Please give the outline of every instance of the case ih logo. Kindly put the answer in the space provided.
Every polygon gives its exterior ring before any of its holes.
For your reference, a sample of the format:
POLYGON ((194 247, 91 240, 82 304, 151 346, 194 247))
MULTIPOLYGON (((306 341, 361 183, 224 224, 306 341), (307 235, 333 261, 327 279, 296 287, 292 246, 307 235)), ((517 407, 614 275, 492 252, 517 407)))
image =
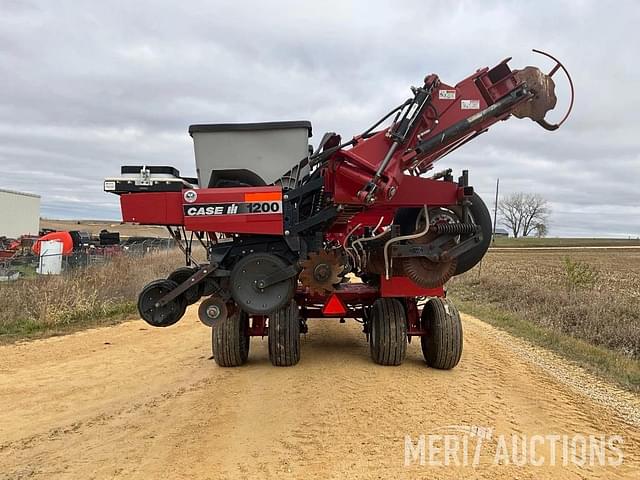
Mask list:
POLYGON ((197 199, 197 193, 193 190, 187 190, 184 194, 183 196, 185 201, 189 203, 194 203, 197 199))

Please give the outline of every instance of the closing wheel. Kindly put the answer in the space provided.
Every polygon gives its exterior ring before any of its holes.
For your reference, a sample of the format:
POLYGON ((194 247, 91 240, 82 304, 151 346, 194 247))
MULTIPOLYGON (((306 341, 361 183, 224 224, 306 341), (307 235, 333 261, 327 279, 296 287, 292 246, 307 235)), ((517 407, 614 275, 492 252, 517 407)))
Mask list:
POLYGON ((440 298, 433 298, 425 305, 421 317, 422 327, 427 331, 427 335, 421 337, 421 345, 424 358, 427 364, 432 368, 448 370, 454 368, 458 363, 461 357, 463 346, 463 331, 459 312, 449 300, 440 298))
POLYGON ((247 312, 237 311, 236 313, 228 317, 217 322, 212 329, 212 346, 214 359, 217 364, 222 367, 234 367, 243 365, 248 358, 250 342, 250 337, 248 333, 249 325, 249 318, 247 312))
MULTIPOLYGON (((192 267, 188 267, 181 267, 174 271, 168 276, 168 280, 174 281, 179 285, 184 282, 198 270, 192 267)), ((199 283, 189 288, 182 294, 185 298, 189 306, 197 302, 202 296, 204 289, 204 283, 199 283)))
POLYGON ((268 337, 269 356, 271 363, 275 366, 291 366, 297 364, 300 358, 300 324, 298 304, 292 299, 287 305, 269 314, 268 337))
POLYGON ((175 324, 184 314, 187 306, 185 298, 181 295, 169 302, 164 306, 156 307, 158 300, 167 294, 178 286, 174 281, 161 279, 152 282, 146 285, 139 295, 137 304, 138 310, 142 318, 149 324, 156 327, 166 327, 175 324))
POLYGON ((381 365, 400 365, 404 360, 406 356, 407 344, 407 319, 405 309, 401 302, 397 299, 391 298, 380 298, 374 302, 371 310, 370 319, 370 333, 369 338, 371 359, 381 365))

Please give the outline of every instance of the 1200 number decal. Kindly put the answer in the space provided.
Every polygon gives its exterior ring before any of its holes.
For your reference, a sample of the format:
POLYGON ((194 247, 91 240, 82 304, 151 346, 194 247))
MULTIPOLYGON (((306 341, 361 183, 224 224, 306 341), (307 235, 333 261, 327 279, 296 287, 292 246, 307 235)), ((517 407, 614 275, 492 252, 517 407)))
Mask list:
POLYGON ((282 205, 280 201, 271 201, 269 202, 254 202, 238 203, 214 204, 184 205, 184 212, 185 216, 207 216, 224 215, 247 214, 267 214, 280 213, 282 209, 282 205))
POLYGON ((281 202, 265 202, 249 203, 249 209, 250 213, 276 213, 280 212, 281 208, 281 202))

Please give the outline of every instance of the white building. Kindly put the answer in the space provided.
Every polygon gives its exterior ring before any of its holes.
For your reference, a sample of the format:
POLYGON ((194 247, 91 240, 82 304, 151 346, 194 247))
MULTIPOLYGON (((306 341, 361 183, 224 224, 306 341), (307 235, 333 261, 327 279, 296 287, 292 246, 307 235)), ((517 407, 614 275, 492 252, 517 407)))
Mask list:
POLYGON ((11 238, 17 238, 25 234, 37 235, 39 232, 40 210, 40 196, 33 194, 0 189, 0 236, 5 236, 11 238))

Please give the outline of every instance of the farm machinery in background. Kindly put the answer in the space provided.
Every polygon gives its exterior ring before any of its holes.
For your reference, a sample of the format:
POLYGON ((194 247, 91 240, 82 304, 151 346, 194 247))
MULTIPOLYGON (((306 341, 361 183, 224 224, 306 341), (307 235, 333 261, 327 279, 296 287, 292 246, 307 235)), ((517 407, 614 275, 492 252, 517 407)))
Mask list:
POLYGON ((98 235, 94 236, 82 231, 58 231, 50 229, 42 229, 38 235, 23 235, 17 239, 9 239, 5 237, 0 237, 0 281, 19 279, 18 266, 23 270, 33 269, 38 273, 56 274, 61 273, 63 260, 65 268, 72 268, 78 266, 85 266, 89 264, 88 258, 105 258, 117 255, 121 252, 119 233, 104 230, 98 235), (52 253, 49 241, 59 245, 52 253), (50 269, 51 264, 57 262, 60 268, 50 269), (43 262, 48 264, 43 270, 43 262))
POLYGON ((419 336, 427 365, 448 370, 458 363, 462 350, 462 328, 458 311, 445 296, 444 285, 450 278, 474 267, 486 253, 491 237, 491 218, 485 205, 471 185, 467 170, 455 178, 451 170, 433 171, 434 162, 483 133, 494 123, 511 117, 530 118, 549 131, 557 129, 568 117, 574 98, 564 118, 556 125, 547 122, 544 115, 556 105, 553 74, 565 68, 550 56, 557 64, 547 75, 534 66, 511 71, 507 59, 492 68, 482 68, 452 87, 431 73, 421 86, 412 87, 412 96, 361 134, 345 141, 336 133, 325 133, 315 151, 307 144, 312 130, 309 122, 192 125, 189 129, 195 148, 197 178, 182 177, 172 166, 124 166, 119 177, 105 179, 104 190, 119 195, 123 221, 166 226, 185 254, 186 266, 146 286, 139 295, 138 307, 141 317, 152 326, 165 327, 175 324, 184 315, 186 307, 202 299, 198 311, 201 321, 212 328, 213 356, 220 366, 239 366, 247 361, 251 336, 267 336, 270 361, 277 366, 295 365, 300 357, 300 334, 306 332, 308 318, 352 318, 362 323, 375 363, 398 366, 406 356, 407 341, 419 336), (193 257, 194 241, 207 251, 207 262, 197 262, 193 257))
POLYGON ((124 254, 141 256, 175 247, 174 240, 167 237, 163 238, 138 236, 121 238, 120 232, 111 232, 105 229, 96 234, 76 230, 62 231, 44 228, 36 235, 24 235, 17 239, 10 239, 6 237, 0 237, 0 282, 16 280, 25 272, 32 271, 43 274, 59 274, 69 269, 102 263, 124 254))

